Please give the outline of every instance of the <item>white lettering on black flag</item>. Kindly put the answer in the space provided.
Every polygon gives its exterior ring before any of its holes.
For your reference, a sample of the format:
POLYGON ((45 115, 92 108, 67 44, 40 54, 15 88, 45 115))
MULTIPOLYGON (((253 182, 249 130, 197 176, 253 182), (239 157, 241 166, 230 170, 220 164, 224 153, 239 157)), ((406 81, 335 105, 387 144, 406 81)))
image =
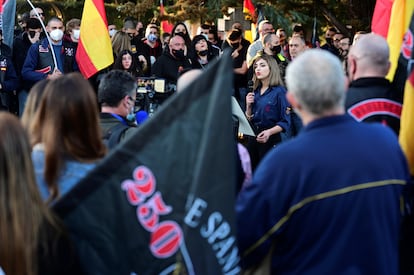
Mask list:
POLYGON ((173 95, 134 135, 113 151, 81 182, 54 205, 54 209, 64 221, 75 242, 85 273, 90 274, 235 274, 240 273, 238 252, 235 239, 234 206, 236 190, 236 146, 231 115, 231 96, 233 79, 232 60, 226 53, 181 93, 173 95))

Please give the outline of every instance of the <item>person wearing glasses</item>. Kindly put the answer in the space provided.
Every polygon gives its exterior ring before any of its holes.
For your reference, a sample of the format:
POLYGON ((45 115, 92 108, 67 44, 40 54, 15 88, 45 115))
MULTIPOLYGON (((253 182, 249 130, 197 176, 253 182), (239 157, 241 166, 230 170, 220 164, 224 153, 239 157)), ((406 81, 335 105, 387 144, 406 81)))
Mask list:
POLYGON ((45 14, 43 10, 41 8, 37 7, 36 8, 31 10, 30 13, 30 18, 36 18, 41 19, 42 22, 46 21, 45 20, 45 14))
POLYGON ((128 72, 114 69, 104 75, 99 84, 98 91, 98 101, 101 107, 100 120, 100 124, 104 141, 108 148, 111 149, 131 135, 137 130, 136 126, 136 121, 134 111, 136 97, 137 83, 134 77, 128 72))

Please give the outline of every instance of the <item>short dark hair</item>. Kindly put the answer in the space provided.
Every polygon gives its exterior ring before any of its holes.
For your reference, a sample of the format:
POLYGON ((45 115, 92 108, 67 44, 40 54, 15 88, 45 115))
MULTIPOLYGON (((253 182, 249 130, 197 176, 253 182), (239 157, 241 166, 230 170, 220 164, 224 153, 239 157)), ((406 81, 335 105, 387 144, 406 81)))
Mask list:
POLYGON ((28 18, 26 22, 26 28, 31 29, 37 29, 42 28, 41 24, 38 18, 28 18))
POLYGON ((206 29, 210 30, 211 28, 211 26, 207 24, 203 24, 199 27, 202 29, 206 29))
POLYGON ((128 95, 132 96, 136 93, 137 83, 135 78, 128 73, 124 71, 118 70, 112 70, 104 75, 102 79, 99 84, 98 91, 98 99, 99 103, 112 107, 117 107, 124 97, 128 95))

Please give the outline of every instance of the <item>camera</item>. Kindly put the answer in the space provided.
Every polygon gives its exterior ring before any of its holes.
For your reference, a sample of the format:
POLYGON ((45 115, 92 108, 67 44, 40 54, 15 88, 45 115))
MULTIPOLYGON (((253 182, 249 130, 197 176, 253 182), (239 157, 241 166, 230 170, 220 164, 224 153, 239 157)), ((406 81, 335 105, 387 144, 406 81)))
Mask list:
POLYGON ((138 86, 137 91, 135 106, 135 112, 142 110, 146 111, 150 117, 154 114, 161 104, 170 96, 176 91, 176 85, 174 84, 166 83, 165 79, 153 77, 138 77, 137 82, 138 86))

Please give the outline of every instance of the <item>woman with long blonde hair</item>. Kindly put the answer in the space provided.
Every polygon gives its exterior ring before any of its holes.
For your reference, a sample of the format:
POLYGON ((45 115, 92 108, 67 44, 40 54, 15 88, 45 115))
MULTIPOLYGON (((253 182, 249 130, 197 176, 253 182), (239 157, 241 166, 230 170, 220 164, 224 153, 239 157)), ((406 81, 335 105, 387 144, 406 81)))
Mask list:
POLYGON ((272 56, 265 54, 259 54, 254 58, 253 65, 254 74, 253 79, 253 92, 248 93, 246 97, 246 115, 255 127, 256 134, 256 138, 250 141, 248 145, 250 155, 251 155, 253 167, 256 167, 259 162, 270 149, 275 146, 281 141, 281 137, 280 133, 289 129, 290 119, 288 109, 289 105, 286 98, 286 92, 277 62, 272 56))

